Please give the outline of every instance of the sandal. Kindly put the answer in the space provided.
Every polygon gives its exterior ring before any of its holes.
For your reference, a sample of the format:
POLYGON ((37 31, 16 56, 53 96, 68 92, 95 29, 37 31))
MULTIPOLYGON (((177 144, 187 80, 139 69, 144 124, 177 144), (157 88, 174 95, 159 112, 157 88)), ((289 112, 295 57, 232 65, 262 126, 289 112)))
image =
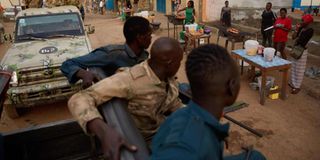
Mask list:
POLYGON ((292 88, 291 94, 298 94, 299 93, 301 89, 299 88, 292 88))

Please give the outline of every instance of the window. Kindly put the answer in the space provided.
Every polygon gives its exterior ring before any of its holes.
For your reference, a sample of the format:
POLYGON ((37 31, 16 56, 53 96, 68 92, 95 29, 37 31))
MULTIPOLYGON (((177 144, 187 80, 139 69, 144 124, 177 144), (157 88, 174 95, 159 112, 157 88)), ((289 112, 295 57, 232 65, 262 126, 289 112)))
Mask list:
POLYGON ((41 38, 48 38, 52 37, 56 35, 73 35, 77 36, 80 35, 84 35, 84 31, 83 28, 82 23, 79 18, 79 14, 75 13, 71 13, 73 14, 67 13, 69 14, 58 14, 46 15, 38 16, 22 17, 17 19, 16 38, 16 40, 24 40, 29 36, 31 36, 41 38))

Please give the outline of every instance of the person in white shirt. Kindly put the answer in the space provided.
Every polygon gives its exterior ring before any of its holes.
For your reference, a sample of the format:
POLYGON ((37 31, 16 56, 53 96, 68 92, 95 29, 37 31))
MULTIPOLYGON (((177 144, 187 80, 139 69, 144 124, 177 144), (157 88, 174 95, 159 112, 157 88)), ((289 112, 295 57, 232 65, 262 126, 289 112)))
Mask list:
POLYGON ((100 14, 103 15, 104 11, 103 10, 104 6, 104 2, 105 1, 101 0, 99 4, 100 14))

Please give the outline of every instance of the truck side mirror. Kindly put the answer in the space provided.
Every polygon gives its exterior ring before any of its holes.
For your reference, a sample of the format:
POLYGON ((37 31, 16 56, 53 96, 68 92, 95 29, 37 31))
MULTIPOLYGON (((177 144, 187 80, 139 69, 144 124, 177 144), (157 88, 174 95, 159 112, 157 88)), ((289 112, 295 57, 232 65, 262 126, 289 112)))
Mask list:
POLYGON ((86 25, 85 24, 85 29, 87 34, 93 34, 95 31, 95 26, 93 26, 90 24, 86 25))

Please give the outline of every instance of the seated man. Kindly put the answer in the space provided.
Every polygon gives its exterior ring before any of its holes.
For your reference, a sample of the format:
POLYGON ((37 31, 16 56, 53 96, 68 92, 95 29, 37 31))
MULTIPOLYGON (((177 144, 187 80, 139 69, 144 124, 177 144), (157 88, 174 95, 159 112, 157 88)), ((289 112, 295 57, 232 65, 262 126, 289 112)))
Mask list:
POLYGON ((119 155, 120 147, 126 147, 130 150, 136 149, 128 145, 118 133, 110 126, 105 123, 97 109, 98 106, 112 99, 113 97, 124 98, 128 100, 128 109, 138 128, 141 132, 147 142, 150 141, 153 136, 157 131, 159 126, 170 113, 183 106, 178 96, 178 92, 177 83, 174 77, 178 70, 183 56, 183 52, 178 41, 171 38, 159 38, 154 43, 151 49, 151 55, 150 59, 143 62, 130 68, 122 69, 118 73, 95 84, 89 88, 74 95, 70 99, 68 103, 69 110, 73 116, 80 124, 84 131, 97 136, 102 144, 102 150, 106 157, 113 158, 119 155))
POLYGON ((236 156, 226 157, 223 158, 223 140, 228 136, 229 124, 220 124, 219 121, 223 113, 224 107, 234 103, 238 95, 240 87, 240 75, 236 64, 225 49, 217 45, 209 44, 193 50, 188 57, 186 64, 186 72, 190 84, 192 95, 192 99, 186 107, 178 110, 166 119, 155 136, 152 141, 152 160, 201 160, 206 159, 210 160, 235 159, 241 159, 245 160, 245 157, 249 157, 249 159, 266 159, 259 153, 253 150, 249 156, 244 153, 236 156))
POLYGON ((151 36, 152 32, 149 21, 142 17, 132 17, 126 21, 124 25, 123 32, 126 39, 126 43, 122 45, 110 45, 99 48, 93 51, 86 55, 79 57, 67 60, 62 64, 61 69, 62 73, 67 77, 70 83, 74 84, 80 79, 82 79, 84 88, 91 86, 94 81, 98 81, 98 77, 90 71, 87 71, 87 68, 94 67, 98 67, 103 68, 107 76, 113 75, 118 68, 123 67, 130 67, 135 65, 147 59, 149 55, 147 51, 145 51, 149 46, 151 42, 151 36))

